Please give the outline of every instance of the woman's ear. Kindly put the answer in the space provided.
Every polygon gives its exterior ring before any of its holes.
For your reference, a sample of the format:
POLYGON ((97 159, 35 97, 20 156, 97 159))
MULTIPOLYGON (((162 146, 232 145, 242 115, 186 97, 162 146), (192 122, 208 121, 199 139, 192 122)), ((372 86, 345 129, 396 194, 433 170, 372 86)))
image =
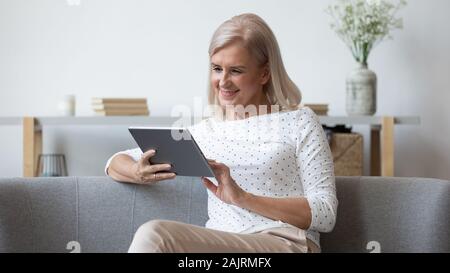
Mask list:
POLYGON ((270 71, 268 63, 267 63, 263 66, 262 70, 261 81, 260 81, 262 85, 264 85, 269 81, 271 74, 270 76, 270 71))

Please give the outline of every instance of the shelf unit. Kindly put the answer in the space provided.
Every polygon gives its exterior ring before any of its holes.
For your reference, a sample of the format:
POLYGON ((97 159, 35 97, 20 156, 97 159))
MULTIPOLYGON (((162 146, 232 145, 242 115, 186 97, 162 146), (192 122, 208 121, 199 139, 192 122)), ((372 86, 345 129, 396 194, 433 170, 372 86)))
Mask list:
MULTIPOLYGON (((46 126, 70 126, 74 125, 89 126, 113 126, 117 125, 136 126, 160 126, 169 127, 181 118, 177 117, 158 117, 136 116, 76 116, 74 117, 0 117, 0 125, 14 125, 23 126, 23 177, 32 177, 36 175, 37 163, 38 156, 42 151, 42 133, 46 126)), ((394 176, 394 125, 420 125, 420 117, 412 116, 319 116, 320 122, 325 125, 331 126, 338 125, 365 125, 370 126, 370 159, 371 167, 370 174, 374 176, 394 176)))

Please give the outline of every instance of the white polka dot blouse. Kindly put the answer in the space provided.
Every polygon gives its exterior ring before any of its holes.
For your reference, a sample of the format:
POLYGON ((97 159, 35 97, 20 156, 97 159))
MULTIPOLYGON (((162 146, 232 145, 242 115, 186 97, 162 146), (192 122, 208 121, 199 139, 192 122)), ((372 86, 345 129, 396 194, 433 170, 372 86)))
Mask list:
MULTIPOLYGON (((256 195, 276 198, 291 197, 306 197, 311 208, 312 222, 306 233, 307 237, 319 246, 319 232, 330 232, 334 227, 338 202, 336 196, 334 170, 332 157, 326 137, 318 118, 311 109, 304 107, 298 110, 286 112, 280 112, 250 117, 245 119, 229 121, 221 121, 212 117, 204 120, 188 128, 199 146, 206 157, 225 164, 230 168, 231 175, 238 185, 246 191, 256 195)), ((205 227, 224 231, 249 233, 275 227, 292 226, 286 223, 270 219, 242 208, 224 203, 208 190, 208 220, 205 227)), ((109 159, 105 168, 105 172, 112 158, 117 154, 127 154, 137 161, 142 154, 140 148, 123 151, 115 154, 109 159)), ((210 179, 215 183, 215 179, 210 179)))

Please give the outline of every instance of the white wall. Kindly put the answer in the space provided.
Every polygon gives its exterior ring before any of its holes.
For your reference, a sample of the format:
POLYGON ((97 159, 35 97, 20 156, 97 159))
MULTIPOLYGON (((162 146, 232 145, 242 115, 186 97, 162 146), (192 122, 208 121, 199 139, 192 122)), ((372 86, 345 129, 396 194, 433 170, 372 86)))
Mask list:
MULTIPOLYGON (((74 93, 77 97, 77 115, 92 115, 90 99, 95 96, 148 96, 150 112, 155 116, 170 115, 172 106, 178 104, 193 105, 193 96, 200 96, 206 99, 207 48, 212 33, 219 24, 233 15, 245 12, 255 12, 267 21, 277 36, 288 72, 303 91, 304 102, 330 102, 331 115, 345 115, 345 77, 354 64, 347 48, 329 28, 330 17, 323 12, 330 0, 289 0, 279 1, 257 0, 238 1, 174 0, 147 1, 129 0, 80 0, 80 5, 69 5, 67 0, 0 0, 0 116, 22 116, 26 115, 49 116, 58 115, 57 100, 66 93, 74 93)), ((396 176, 422 176, 450 179, 450 111, 447 105, 450 101, 450 18, 446 15, 450 9, 450 0, 410 0, 408 6, 400 13, 404 19, 404 30, 394 32, 394 40, 384 42, 375 48, 369 59, 369 65, 378 75, 379 83, 377 115, 419 115, 422 120, 421 126, 399 126, 395 128, 396 176)), ((46 128, 44 136, 44 152, 61 152, 67 155, 70 175, 101 175, 105 161, 113 152, 131 146, 132 142, 125 127, 73 127, 46 128)), ((22 131, 20 127, 0 127, 0 176, 22 176, 22 131)), ((366 148, 365 174, 368 173, 368 129, 359 125, 356 130, 365 134, 366 148)))

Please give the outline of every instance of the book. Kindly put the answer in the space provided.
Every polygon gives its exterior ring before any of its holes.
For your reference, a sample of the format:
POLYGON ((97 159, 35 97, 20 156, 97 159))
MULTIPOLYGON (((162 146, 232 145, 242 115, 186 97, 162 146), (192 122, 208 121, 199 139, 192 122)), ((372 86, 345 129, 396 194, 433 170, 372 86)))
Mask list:
POLYGON ((315 109, 328 110, 328 104, 304 104, 305 107, 308 107, 312 109, 314 108, 315 109))
POLYGON ((328 113, 328 104, 304 104, 305 107, 309 107, 316 115, 327 115, 328 113))
POLYGON ((94 104, 113 103, 145 103, 146 105, 147 101, 147 98, 92 98, 92 103, 94 104))
POLYGON ((147 110, 134 110, 128 109, 130 110, 95 110, 95 114, 97 115, 106 116, 128 116, 135 115, 148 116, 150 112, 147 110))
POLYGON ((314 111, 313 109, 313 112, 317 115, 323 116, 328 114, 328 112, 326 111, 314 111))
POLYGON ((92 104, 92 109, 97 110, 113 110, 118 109, 116 110, 125 109, 147 109, 148 107, 146 103, 107 103, 99 104, 95 103, 97 104, 92 104))

